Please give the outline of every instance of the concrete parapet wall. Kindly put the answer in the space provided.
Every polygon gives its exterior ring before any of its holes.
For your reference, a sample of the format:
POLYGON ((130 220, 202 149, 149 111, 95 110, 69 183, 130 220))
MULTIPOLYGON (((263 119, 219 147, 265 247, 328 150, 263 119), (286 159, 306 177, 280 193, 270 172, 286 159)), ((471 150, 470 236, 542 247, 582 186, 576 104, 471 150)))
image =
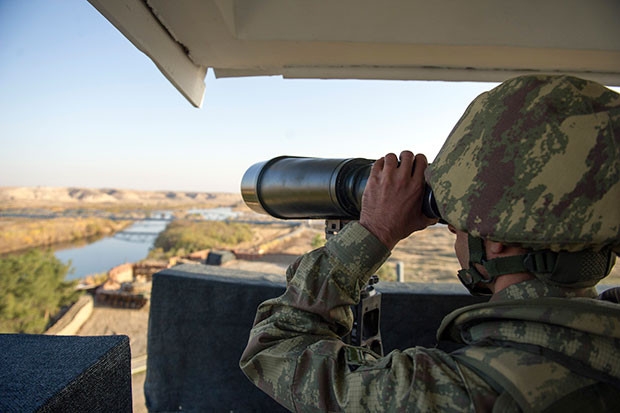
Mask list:
POLYGON ((233 251, 234 255, 235 255, 236 259, 243 260, 252 261, 259 260, 264 255, 259 253, 244 251, 233 251))
MULTIPOLYGON (((154 277, 150 309, 147 375, 145 385, 145 394, 149 411, 156 412, 177 410, 202 411, 284 411, 281 407, 251 384, 239 369, 238 362, 245 347, 258 305, 263 301, 281 294, 285 287, 283 274, 275 275, 235 270, 212 266, 180 265, 157 273, 154 277)), ((449 343, 436 343, 435 332, 444 316, 454 309, 485 300, 471 296, 458 284, 386 283, 377 284, 377 290, 382 293, 381 330, 384 352, 415 346, 438 347, 449 351, 457 347, 449 343)))
POLYGON ((58 321, 45 332, 45 335, 74 335, 89 318, 92 313, 94 305, 94 300, 92 296, 88 294, 83 294, 78 300, 58 321))

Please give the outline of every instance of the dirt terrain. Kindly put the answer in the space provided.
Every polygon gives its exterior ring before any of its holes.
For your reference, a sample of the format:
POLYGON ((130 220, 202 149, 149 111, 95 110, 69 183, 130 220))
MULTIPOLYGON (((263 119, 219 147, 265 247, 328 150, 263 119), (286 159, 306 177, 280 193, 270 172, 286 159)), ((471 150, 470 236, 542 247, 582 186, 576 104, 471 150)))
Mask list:
MULTIPOLYGON (((457 282, 456 273, 459 267, 453 249, 454 237, 445 226, 437 225, 415 234, 399 243, 388 260, 384 265, 395 267, 398 262, 403 263, 404 273, 404 281, 409 282, 423 282, 427 283, 446 282, 457 282)), ((298 256, 312 249, 311 244, 313 239, 318 235, 323 236, 323 229, 321 225, 314 225, 310 227, 306 227, 296 236, 284 237, 288 230, 275 228, 264 238, 283 237, 282 242, 273 244, 266 252, 264 260, 258 261, 251 261, 237 260, 226 263, 227 267, 253 271, 276 273, 283 272, 290 263, 298 256)))
MULTIPOLYGON (((130 344, 132 361, 142 359, 146 355, 147 337, 149 313, 149 304, 140 309, 123 309, 95 306, 92 315, 76 334, 80 336, 121 335, 127 335, 130 340, 130 344)), ((144 393, 143 388, 145 377, 145 371, 132 375, 132 386, 134 410, 135 413, 143 413, 147 412, 145 405, 144 393)))
POLYGON ((0 209, 20 208, 77 207, 86 208, 90 206, 108 206, 123 205, 172 207, 182 205, 219 206, 225 205, 229 206, 238 204, 242 202, 241 195, 234 193, 215 193, 180 191, 147 191, 123 189, 59 187, 0 187, 0 209))

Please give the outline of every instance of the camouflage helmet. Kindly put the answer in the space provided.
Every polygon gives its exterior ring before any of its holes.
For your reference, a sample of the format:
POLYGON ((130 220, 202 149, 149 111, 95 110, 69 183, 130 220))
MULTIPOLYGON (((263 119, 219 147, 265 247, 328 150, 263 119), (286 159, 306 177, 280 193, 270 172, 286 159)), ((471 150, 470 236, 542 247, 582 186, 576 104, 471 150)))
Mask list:
POLYGON ((569 76, 551 75, 532 75, 514 78, 477 97, 470 105, 452 131, 435 159, 426 171, 426 178, 434 193, 442 218, 453 226, 474 236, 536 250, 571 251, 611 249, 620 254, 620 95, 597 83, 569 76))

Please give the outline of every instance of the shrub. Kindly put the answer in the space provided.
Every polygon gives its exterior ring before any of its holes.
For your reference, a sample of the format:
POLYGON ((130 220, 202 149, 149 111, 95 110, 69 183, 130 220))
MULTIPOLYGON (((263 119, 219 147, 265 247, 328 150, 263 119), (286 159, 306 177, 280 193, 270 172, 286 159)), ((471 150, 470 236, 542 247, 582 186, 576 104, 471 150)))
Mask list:
POLYGON ((160 233, 154 243, 153 251, 159 251, 165 254, 175 254, 181 250, 185 253, 208 249, 234 247, 240 243, 248 241, 252 239, 253 233, 249 225, 240 223, 220 221, 213 221, 197 222, 177 220, 170 223, 164 231, 160 233))
POLYGON ((75 289, 77 281, 71 282, 64 281, 71 265, 66 265, 56 258, 51 251, 42 251, 33 249, 23 254, 8 256, 0 259, 0 332, 17 333, 40 333, 44 332, 52 316, 56 314, 62 307, 74 303, 81 293, 75 289))
POLYGON ((311 247, 314 249, 321 247, 325 244, 326 240, 324 235, 320 234, 316 234, 313 238, 311 242, 311 247))

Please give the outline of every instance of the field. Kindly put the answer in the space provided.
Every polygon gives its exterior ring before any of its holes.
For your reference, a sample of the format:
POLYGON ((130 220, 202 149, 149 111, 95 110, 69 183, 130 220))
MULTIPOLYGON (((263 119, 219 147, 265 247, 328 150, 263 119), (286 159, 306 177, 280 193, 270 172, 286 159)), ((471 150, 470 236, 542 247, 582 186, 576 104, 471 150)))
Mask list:
MULTIPOLYGON (((404 271, 404 281, 409 282, 458 282, 456 275, 458 264, 453 249, 453 235, 443 226, 435 226, 414 235, 399 243, 384 266, 390 266, 394 272, 396 265, 399 261, 404 271)), ((226 267, 279 274, 283 273, 286 268, 298 256, 312 249, 312 242, 317 236, 323 237, 323 230, 320 224, 316 223, 311 226, 296 230, 294 234, 288 235, 291 230, 274 224, 267 228, 257 228, 257 239, 262 239, 263 243, 270 247, 264 250, 264 257, 259 260, 238 260, 226 263, 226 267)))
MULTIPOLYGON (((438 283, 447 282, 459 282, 456 273, 460 268, 454 252, 454 237, 444 225, 435 225, 423 231, 415 233, 398 244, 385 265, 395 267, 397 262, 401 262, 404 268, 404 282, 438 283)), ((258 271, 278 274, 283 273, 285 269, 299 255, 311 250, 312 241, 317 235, 322 237, 323 227, 318 221, 290 235, 292 231, 286 227, 275 224, 268 226, 255 226, 256 235, 253 241, 255 245, 263 244, 271 246, 266 251, 263 259, 256 261, 250 261, 238 260, 227 263, 227 267, 258 271)), ((603 284, 620 285, 620 263, 613 268, 611 275, 605 278, 603 284)))

